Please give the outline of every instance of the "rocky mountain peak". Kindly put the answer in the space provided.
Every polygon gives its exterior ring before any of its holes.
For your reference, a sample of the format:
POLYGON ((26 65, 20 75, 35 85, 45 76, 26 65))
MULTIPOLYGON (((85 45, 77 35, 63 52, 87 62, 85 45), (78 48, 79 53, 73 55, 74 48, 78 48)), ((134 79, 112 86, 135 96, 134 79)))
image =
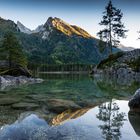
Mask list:
POLYGON ((33 33, 32 32, 32 31, 23 25, 21 22, 17 21, 17 26, 21 32, 29 34, 33 33))
POLYGON ((33 33, 38 33, 45 30, 43 23, 42 25, 39 25, 36 29, 31 32, 33 33))
POLYGON ((17 26, 20 31, 27 34, 38 33, 42 36, 42 39, 49 39, 50 34, 54 31, 58 31, 68 36, 75 36, 87 38, 92 38, 92 36, 87 32, 81 28, 77 26, 68 24, 68 23, 64 21, 59 18, 56 17, 52 18, 54 17, 49 17, 45 24, 43 25, 38 26, 35 30, 31 30, 24 26, 21 22, 17 21, 17 26))
POLYGON ((52 18, 54 17, 49 17, 46 23, 45 22, 45 26, 49 26, 47 25, 51 26, 56 27, 55 24, 56 23, 65 22, 60 19, 56 17, 52 18))
MULTIPOLYGON (((54 17, 49 17, 47 21, 44 25, 44 28, 46 28, 48 32, 49 29, 51 33, 53 29, 56 29, 60 31, 66 35, 71 36, 79 36, 87 38, 91 38, 92 37, 89 33, 77 26, 74 26, 67 23, 59 18, 56 17, 52 18, 54 17)), ((48 36, 48 33, 47 34, 48 36)))

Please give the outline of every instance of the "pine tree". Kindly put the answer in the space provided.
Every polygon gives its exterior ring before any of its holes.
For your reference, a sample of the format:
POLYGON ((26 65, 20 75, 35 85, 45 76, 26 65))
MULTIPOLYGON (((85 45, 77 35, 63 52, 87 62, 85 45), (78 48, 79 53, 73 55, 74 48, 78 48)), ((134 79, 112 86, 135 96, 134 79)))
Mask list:
POLYGON ((22 66, 25 67, 27 66, 27 60, 23 52, 20 44, 16 37, 13 33, 9 32, 4 36, 3 46, 2 44, 3 51, 4 57, 5 55, 5 60, 7 60, 9 64, 10 69, 12 67, 12 63, 14 63, 22 66))
POLYGON ((102 21, 98 24, 105 26, 106 27, 102 30, 98 32, 98 37, 99 35, 100 39, 106 42, 110 48, 110 53, 112 53, 112 46, 116 46, 120 43, 119 39, 120 37, 123 38, 127 37, 125 35, 125 33, 128 31, 124 29, 126 28, 125 27, 121 20, 122 20, 123 14, 120 9, 115 8, 112 4, 112 1, 110 0, 108 4, 105 8, 105 12, 104 10, 103 15, 104 13, 102 21))

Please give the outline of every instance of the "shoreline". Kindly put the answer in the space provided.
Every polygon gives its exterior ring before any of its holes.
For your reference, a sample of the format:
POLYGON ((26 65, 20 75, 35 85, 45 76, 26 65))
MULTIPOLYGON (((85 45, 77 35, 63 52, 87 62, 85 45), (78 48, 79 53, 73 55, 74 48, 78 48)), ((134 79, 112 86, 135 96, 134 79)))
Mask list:
POLYGON ((33 78, 29 77, 31 78, 24 76, 19 76, 15 77, 15 76, 6 75, 2 76, 0 74, 0 89, 4 89, 9 86, 18 86, 16 85, 20 86, 19 85, 29 84, 42 83, 44 80, 40 78, 33 78))
POLYGON ((58 71, 53 71, 55 72, 52 71, 50 72, 37 72, 40 74, 89 74, 89 72, 87 71, 81 71, 83 72, 75 71, 62 71, 64 72, 58 71))

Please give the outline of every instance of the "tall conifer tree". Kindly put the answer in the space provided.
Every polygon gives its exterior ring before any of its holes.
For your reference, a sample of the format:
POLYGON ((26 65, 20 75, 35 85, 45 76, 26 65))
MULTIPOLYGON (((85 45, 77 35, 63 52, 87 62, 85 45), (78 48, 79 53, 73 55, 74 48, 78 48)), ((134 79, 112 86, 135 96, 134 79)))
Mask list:
POLYGON ((102 40, 106 42, 107 42, 107 43, 110 48, 110 53, 112 53, 112 46, 117 46, 120 42, 119 40, 121 36, 121 38, 125 38, 126 37, 125 34, 127 31, 126 29, 125 31, 125 27, 121 20, 122 20, 123 14, 120 9, 117 9, 117 8, 113 6, 112 1, 110 0, 108 4, 105 8, 105 11, 103 13, 103 18, 101 22, 98 24, 105 26, 105 28, 104 29, 99 31, 98 34, 98 35, 100 38, 102 40))
POLYGON ((4 36, 3 46, 2 44, 3 51, 5 58, 5 60, 7 60, 9 64, 9 67, 13 66, 12 65, 12 63, 15 63, 22 66, 26 67, 27 65, 27 60, 23 52, 20 44, 16 37, 13 33, 9 32, 4 36))

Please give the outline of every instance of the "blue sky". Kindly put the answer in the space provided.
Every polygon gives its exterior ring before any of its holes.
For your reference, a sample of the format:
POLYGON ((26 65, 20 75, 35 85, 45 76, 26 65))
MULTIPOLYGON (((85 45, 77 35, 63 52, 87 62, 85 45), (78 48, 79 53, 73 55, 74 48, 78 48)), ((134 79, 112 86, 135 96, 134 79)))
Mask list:
MULTIPOLYGON (((45 23, 48 17, 52 16, 53 17, 58 17, 71 24, 74 24, 79 26, 86 30, 91 34, 96 37, 96 34, 100 29, 99 23, 102 17, 102 13, 104 10, 105 5, 108 3, 108 0, 0 0, 0 15, 2 18, 14 20, 16 23, 18 20, 21 22, 26 26, 31 29, 35 29, 37 26, 45 23)), ((125 39, 121 40, 121 43, 127 46, 138 47, 140 48, 140 40, 137 40, 138 35, 137 32, 140 28, 140 7, 139 9, 140 4, 140 0, 112 0, 114 5, 118 8, 120 8, 124 14, 123 21, 129 31, 127 34, 129 36, 125 39)))

